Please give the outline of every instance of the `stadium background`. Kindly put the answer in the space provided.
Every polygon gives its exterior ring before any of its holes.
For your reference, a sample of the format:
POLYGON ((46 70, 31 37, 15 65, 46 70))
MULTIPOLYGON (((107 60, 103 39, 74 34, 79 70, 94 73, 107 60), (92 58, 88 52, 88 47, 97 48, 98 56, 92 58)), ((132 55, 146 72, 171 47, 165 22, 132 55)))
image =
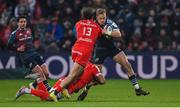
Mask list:
MULTIPOLYGON (((29 70, 22 67, 14 53, 6 49, 6 46, 9 35, 17 27, 15 18, 21 14, 27 14, 29 21, 28 27, 32 29, 34 41, 34 44, 38 52, 42 54, 45 59, 46 63, 49 63, 49 69, 51 73, 51 78, 55 79, 63 75, 67 74, 72 64, 70 56, 71 47, 75 41, 75 37, 73 34, 73 29, 75 22, 81 18, 80 11, 84 6, 90 6, 96 9, 100 7, 106 8, 108 16, 117 23, 122 33, 122 38, 116 39, 114 43, 116 46, 126 51, 130 61, 139 79, 152 79, 150 80, 140 80, 141 84, 152 92, 152 96, 139 98, 134 96, 129 82, 119 79, 127 79, 127 77, 123 71, 119 66, 109 59, 106 60, 105 64, 104 73, 109 80, 107 81, 107 85, 93 89, 91 94, 85 103, 77 104, 73 102, 68 103, 60 103, 60 105, 69 106, 73 105, 76 106, 93 106, 91 102, 96 102, 94 106, 180 106, 178 97, 179 97, 178 91, 180 88, 179 84, 180 72, 179 62, 180 60, 179 54, 180 48, 180 0, 0 0, 0 69, 1 97, 0 106, 13 106, 12 97, 17 89, 22 85, 27 85, 31 80, 25 80, 21 81, 29 71, 29 70), (118 92, 118 95, 111 95, 106 89, 114 92, 118 92), (100 94, 102 90, 106 93, 106 96, 100 94), (12 88, 4 92, 3 88, 7 88, 12 88), (167 79, 165 80, 156 80, 158 79, 167 79), (108 95, 109 99, 105 100, 108 95), (163 97, 169 98, 165 100, 163 97), (130 105, 129 101, 133 102, 130 105), (115 78, 117 80, 111 80, 115 78), (10 79, 16 79, 14 80, 8 80, 10 79)), ((32 100, 29 95, 21 100, 26 99, 20 103, 15 105, 18 106, 33 105, 26 102, 28 101, 39 101, 36 98, 32 100)), ((53 106, 53 104, 46 103, 44 104, 35 102, 33 106, 53 106)), ((51 81, 53 85, 54 80, 51 81)))

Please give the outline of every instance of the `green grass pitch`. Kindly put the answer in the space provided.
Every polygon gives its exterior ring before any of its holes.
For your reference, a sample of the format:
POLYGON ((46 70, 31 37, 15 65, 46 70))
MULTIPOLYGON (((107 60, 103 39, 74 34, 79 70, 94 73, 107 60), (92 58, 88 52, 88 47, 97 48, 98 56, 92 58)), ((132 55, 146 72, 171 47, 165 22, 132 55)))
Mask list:
MULTIPOLYGON (((30 107, 34 106, 39 107, 63 107, 67 106, 72 107, 80 107, 78 106, 87 107, 97 106, 108 107, 121 107, 121 106, 125 107, 129 107, 133 106, 138 107, 142 106, 144 107, 159 106, 164 107, 169 106, 169 107, 173 106, 180 107, 180 80, 139 80, 139 82, 143 87, 145 89, 150 91, 152 93, 148 96, 143 96, 139 97, 135 96, 134 88, 133 88, 128 80, 107 80, 106 84, 104 85, 93 87, 89 92, 88 96, 85 100, 80 102, 75 100, 77 99, 78 94, 74 94, 70 100, 62 100, 59 102, 50 102, 40 101, 40 99, 36 97, 33 97, 29 95, 25 95, 21 97, 16 101, 14 101, 14 97, 17 90, 23 85, 27 86, 32 80, 0 80, 0 107, 8 106, 11 107, 11 106, 18 107, 18 106, 25 107, 30 107)), ((51 85, 56 81, 50 80, 51 85)))

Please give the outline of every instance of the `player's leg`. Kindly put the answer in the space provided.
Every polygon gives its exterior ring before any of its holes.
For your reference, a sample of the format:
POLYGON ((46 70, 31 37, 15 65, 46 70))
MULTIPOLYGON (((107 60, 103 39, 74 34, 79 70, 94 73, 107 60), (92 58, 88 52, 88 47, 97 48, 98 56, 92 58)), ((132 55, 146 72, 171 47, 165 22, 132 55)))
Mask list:
POLYGON ((50 94, 50 97, 55 101, 57 101, 55 97, 59 92, 60 92, 67 97, 69 97, 70 96, 66 89, 64 88, 68 88, 69 84, 70 84, 78 78, 79 78, 79 77, 82 73, 84 68, 89 61, 91 54, 88 52, 83 52, 83 53, 80 51, 76 51, 72 50, 72 59, 74 62, 74 64, 68 76, 61 82, 60 86, 55 89, 55 91, 50 94), (66 91, 64 92, 61 91, 66 91))
POLYGON ((127 58, 127 57, 122 50, 121 52, 120 52, 113 57, 113 60, 120 64, 125 70, 126 71, 129 78, 129 79, 134 87, 136 91, 136 95, 138 96, 143 95, 147 95, 150 93, 141 89, 143 88, 140 87, 135 74, 133 69, 127 58))
POLYGON ((28 93, 38 97, 42 100, 49 100, 49 94, 43 82, 39 82, 37 85, 37 89, 30 89, 30 93, 28 93))
MULTIPOLYGON (((41 78, 39 79, 45 80, 46 79, 44 74, 43 73, 42 69, 40 67, 36 61, 35 62, 34 56, 32 56, 24 60, 24 65, 28 68, 30 68, 32 72, 37 74, 36 78, 41 78)), ((32 88, 36 88, 37 84, 37 83, 36 79, 34 82, 36 82, 34 84, 30 84, 31 89, 32 88)))
POLYGON ((39 74, 38 78, 36 79, 37 83, 39 81, 40 82, 46 80, 46 78, 40 66, 38 65, 36 65, 32 70, 32 72, 37 73, 39 74))
POLYGON ((30 95, 31 94, 38 97, 42 100, 50 100, 49 95, 50 94, 46 91, 41 90, 37 89, 31 89, 30 95))
POLYGON ((96 74, 95 73, 100 71, 97 66, 96 66, 89 62, 90 63, 87 63, 86 67, 85 67, 83 72, 79 79, 80 80, 78 80, 69 87, 68 88, 69 92, 72 93, 81 89, 87 85, 87 84, 91 82, 93 78, 96 74))
POLYGON ((71 71, 70 70, 70 74, 63 80, 65 81, 61 81, 63 82, 59 85, 63 88, 66 88, 68 85, 74 81, 82 74, 83 70, 84 67, 79 64, 75 62, 73 67, 71 71))
POLYGON ((48 99, 49 95, 48 96, 48 92, 44 84, 42 83, 44 82, 39 82, 38 85, 38 89, 32 89, 25 87, 21 87, 21 88, 16 94, 16 99, 25 94, 32 94, 33 95, 41 98, 41 100, 45 100, 48 99))
MULTIPOLYGON (((111 52, 106 49, 95 49, 93 59, 92 61, 95 65, 96 63, 96 65, 100 71, 101 73, 102 71, 102 64, 103 64, 105 59, 109 56, 109 53, 103 53, 106 52, 111 52)), ((78 100, 84 100, 87 96, 88 92, 90 89, 94 84, 95 83, 89 83, 91 84, 87 84, 84 88, 82 93, 78 96, 78 100)), ((104 78, 101 80, 98 81, 102 83, 102 84, 105 83, 105 78, 104 78)), ((90 71, 93 69, 87 69, 87 66, 84 71, 90 71)))
MULTIPOLYGON (((40 65, 40 66, 46 77, 46 79, 49 77, 48 72, 47 66, 44 64, 40 65)), ((51 87, 47 81, 48 80, 44 80, 43 82, 48 90, 48 92, 51 88, 51 87)))
POLYGON ((52 88, 51 87, 48 82, 45 75, 44 74, 42 69, 38 64, 32 71, 40 73, 40 77, 36 79, 38 80, 35 81, 38 81, 34 83, 36 83, 39 84, 37 83, 43 82, 46 87, 46 88, 48 91, 52 88))
MULTIPOLYGON (((43 59, 38 55, 34 55, 33 58, 35 62, 36 62, 38 66, 40 66, 41 69, 43 73, 46 78, 43 82, 45 85, 48 91, 52 88, 51 87, 48 82, 47 79, 49 75, 48 72, 47 66, 45 64, 43 59)), ((33 81, 35 82, 29 84, 30 87, 32 88, 36 88, 37 84, 38 84, 37 81, 33 81)))
POLYGON ((103 85, 104 83, 105 85, 105 79, 101 72, 99 68, 102 66, 100 64, 98 69, 98 66, 93 65, 95 66, 91 65, 86 65, 90 67, 89 68, 85 68, 84 73, 89 72, 94 73, 92 74, 93 76, 93 80, 91 80, 90 84, 88 81, 88 83, 84 88, 82 92, 78 97, 77 100, 81 101, 85 99, 87 97, 89 89, 93 86, 99 84, 103 85))
POLYGON ((49 79, 49 74, 48 69, 43 59, 40 55, 35 55, 34 58, 38 65, 42 68, 43 72, 47 79, 48 77, 49 79))
POLYGON ((58 88, 59 84, 60 85, 64 78, 61 78, 57 81, 56 82, 53 86, 52 88, 54 88, 52 89, 58 88))
POLYGON ((23 95, 26 94, 32 94, 33 95, 41 98, 41 100, 49 100, 49 95, 47 91, 36 89, 32 89, 25 87, 21 87, 16 94, 16 99, 17 99, 23 95))
MULTIPOLYGON (((74 81, 82 74, 83 70, 83 66, 82 66, 79 64, 75 62, 72 69, 71 70, 68 76, 61 82, 60 86, 57 87, 54 92, 51 93, 50 96, 54 101, 58 101, 56 99, 58 98, 54 95, 56 95, 64 89, 68 87, 68 85, 74 81)), ((65 93, 64 95, 66 95, 65 93)))
POLYGON ((37 89, 32 89, 31 94, 36 95, 34 96, 38 96, 42 99, 40 100, 48 100, 49 99, 49 95, 46 87, 43 82, 39 82, 37 86, 37 89))
POLYGON ((85 86, 83 90, 80 95, 79 95, 77 99, 78 101, 82 101, 87 97, 88 93, 88 91, 89 91, 91 87, 96 85, 100 83, 97 83, 99 82, 93 81, 91 82, 85 86))

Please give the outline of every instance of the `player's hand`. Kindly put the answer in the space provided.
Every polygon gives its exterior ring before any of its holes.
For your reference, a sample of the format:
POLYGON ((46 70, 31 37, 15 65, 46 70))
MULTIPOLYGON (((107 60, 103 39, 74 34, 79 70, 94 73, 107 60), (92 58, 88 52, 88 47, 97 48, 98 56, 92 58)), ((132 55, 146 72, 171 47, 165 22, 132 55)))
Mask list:
POLYGON ((104 29, 102 29, 102 34, 106 34, 106 30, 104 29))
POLYGON ((113 32, 106 29, 102 29, 102 34, 109 35, 109 37, 112 33, 113 32))
POLYGON ((25 47, 26 46, 22 45, 21 46, 17 48, 17 51, 21 52, 25 51, 25 47))

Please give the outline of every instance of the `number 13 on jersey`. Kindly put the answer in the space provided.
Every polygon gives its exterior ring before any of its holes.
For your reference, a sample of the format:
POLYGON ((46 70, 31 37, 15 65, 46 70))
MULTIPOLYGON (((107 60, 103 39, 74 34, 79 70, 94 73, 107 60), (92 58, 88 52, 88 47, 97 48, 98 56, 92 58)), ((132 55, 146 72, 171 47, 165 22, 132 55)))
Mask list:
POLYGON ((90 36, 91 36, 92 30, 92 28, 86 27, 84 27, 83 30, 83 35, 90 36))

